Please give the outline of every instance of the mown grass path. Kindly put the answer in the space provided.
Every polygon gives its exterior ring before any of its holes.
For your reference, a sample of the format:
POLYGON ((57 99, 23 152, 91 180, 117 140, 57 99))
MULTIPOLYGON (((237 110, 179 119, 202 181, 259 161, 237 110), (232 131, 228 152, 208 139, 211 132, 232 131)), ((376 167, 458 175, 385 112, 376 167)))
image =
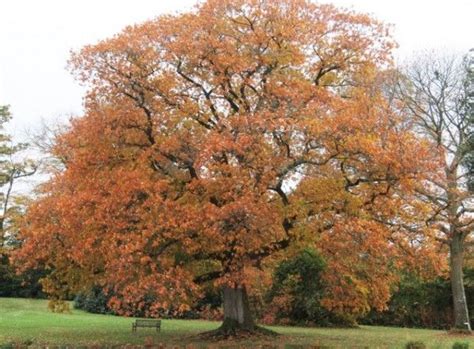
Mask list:
POLYGON ((137 333, 131 333, 132 318, 90 314, 80 311, 74 310, 69 314, 57 314, 47 311, 47 302, 43 300, 0 298, 0 344, 15 343, 32 343, 31 347, 54 347, 58 348, 89 347, 117 347, 129 344, 142 345, 146 343, 165 344, 170 348, 189 346, 192 342, 192 348, 259 348, 316 348, 320 347, 331 348, 403 348, 408 341, 423 341, 428 348, 450 348, 454 342, 467 342, 474 349, 474 337, 454 337, 442 331, 366 326, 356 329, 337 329, 290 327, 270 327, 282 336, 269 340, 258 339, 212 343, 201 341, 196 338, 197 333, 218 328, 219 322, 192 320, 163 320, 161 332, 157 333, 152 329, 139 328, 137 333))

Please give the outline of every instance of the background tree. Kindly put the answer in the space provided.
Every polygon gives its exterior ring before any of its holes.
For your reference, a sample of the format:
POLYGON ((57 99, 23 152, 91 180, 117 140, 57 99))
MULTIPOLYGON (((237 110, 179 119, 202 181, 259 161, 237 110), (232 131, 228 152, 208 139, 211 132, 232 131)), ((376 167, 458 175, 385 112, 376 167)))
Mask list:
POLYGON ((36 173, 37 165, 31 160, 27 159, 25 160, 20 158, 19 153, 25 150, 29 146, 25 143, 13 143, 10 135, 7 134, 4 127, 11 120, 11 116, 8 106, 0 106, 0 186, 3 190, 0 195, 1 210, 0 219, 0 248, 5 248, 9 242, 13 244, 15 237, 15 230, 17 227, 16 222, 23 211, 25 198, 20 196, 13 196, 13 189, 18 179, 30 176, 36 173))
POLYGON ((18 245, 18 237, 19 221, 24 213, 27 200, 25 196, 19 195, 14 195, 14 187, 19 179, 33 175, 36 171, 36 165, 33 161, 24 159, 24 157, 19 154, 26 149, 27 145, 23 143, 14 144, 10 135, 5 131, 5 126, 11 119, 11 115, 8 106, 0 106, 0 186, 1 190, 0 195, 0 295, 7 296, 25 294, 38 294, 38 290, 34 286, 27 291, 18 290, 22 282, 31 279, 38 280, 35 276, 35 272, 30 272, 23 278, 17 277, 9 261, 9 252, 18 245))
MULTIPOLYGON (((54 151, 57 141, 60 136, 68 131, 70 122, 63 119, 55 119, 57 120, 50 121, 42 120, 37 128, 31 130, 27 130, 27 138, 30 145, 30 150, 34 151, 35 158, 38 158, 38 164, 41 165, 41 172, 46 175, 47 175, 62 171, 65 167, 67 159, 63 158, 58 158, 54 151)), ((72 119, 74 117, 70 115, 68 120, 72 119)))
POLYGON ((246 293, 268 280, 275 262, 304 245, 324 247, 324 257, 335 272, 324 277, 333 288, 325 301, 326 307, 355 314, 385 305, 396 270, 411 256, 432 255, 429 236, 420 231, 415 236, 401 226, 387 226, 381 218, 392 217, 414 221, 413 209, 423 216, 423 207, 408 205, 399 193, 409 196, 422 168, 430 168, 429 147, 410 130, 404 117, 394 112, 381 89, 382 69, 389 65, 392 42, 384 26, 370 17, 306 1, 209 0, 192 12, 176 16, 166 16, 126 29, 115 37, 87 47, 72 56, 71 64, 78 78, 88 85, 84 116, 73 121, 70 130, 58 138, 54 154, 66 164, 43 188, 44 195, 30 207, 23 229, 24 244, 16 259, 26 268, 40 264, 52 270, 45 283, 46 290, 59 297, 63 292, 97 284, 116 293, 108 305, 124 314, 143 307, 151 317, 170 305, 177 311, 185 311, 207 282, 223 289, 224 321, 221 331, 256 330, 246 293))
MULTIPOLYGON (((20 209, 18 197, 16 201, 12 194, 14 185, 18 179, 33 175, 36 171, 36 166, 33 161, 27 160, 23 161, 15 158, 15 156, 26 148, 27 144, 23 143, 14 144, 10 136, 6 132, 4 128, 6 123, 10 121, 11 117, 8 106, 0 106, 0 187, 4 189, 0 195, 0 203, 1 207, 0 220, 0 248, 4 248, 7 243, 9 238, 13 238, 13 233, 8 231, 8 223, 9 215, 14 218, 20 209)), ((9 226, 13 228, 14 224, 9 226)))
POLYGON ((396 92, 404 108, 411 114, 419 132, 432 141, 435 147, 432 151, 438 153, 443 162, 437 175, 427 178, 417 190, 421 198, 435 207, 435 215, 427 222, 438 231, 438 239, 449 246, 450 270, 454 307, 454 327, 460 329, 470 329, 469 317, 463 282, 463 264, 466 245, 470 244, 474 222, 472 214, 474 212, 472 192, 468 188, 469 173, 463 165, 470 154, 469 140, 471 135, 469 99, 466 87, 466 82, 469 75, 468 66, 460 57, 439 56, 432 53, 420 56, 403 70, 403 78, 399 81, 396 92))
POLYGON ((474 137, 472 130, 474 123, 474 49, 471 49, 467 56, 465 61, 466 77, 464 81, 464 84, 466 103, 467 116, 469 125, 469 129, 470 133, 465 146, 466 150, 466 155, 463 164, 467 168, 468 186, 471 192, 474 188, 474 137))

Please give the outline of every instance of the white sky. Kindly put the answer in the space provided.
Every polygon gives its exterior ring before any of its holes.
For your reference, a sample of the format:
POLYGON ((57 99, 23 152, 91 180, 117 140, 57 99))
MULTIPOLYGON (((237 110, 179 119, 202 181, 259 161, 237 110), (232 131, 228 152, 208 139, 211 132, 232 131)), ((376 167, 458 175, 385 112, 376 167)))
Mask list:
MULTIPOLYGON (((26 129, 36 129, 42 118, 50 121, 81 113, 82 98, 84 91, 65 69, 70 50, 75 49, 113 35, 129 24, 138 23, 163 13, 171 13, 191 8, 196 0, 69 0, 6 0, 0 4, 0 104, 10 104, 14 117, 12 129, 17 137, 21 137, 26 129)), ((462 54, 474 46, 474 0, 333 0, 334 4, 352 8, 358 11, 370 13, 381 20, 395 25, 394 35, 400 46, 397 52, 397 57, 406 58, 415 50, 436 48, 449 50, 462 54)))

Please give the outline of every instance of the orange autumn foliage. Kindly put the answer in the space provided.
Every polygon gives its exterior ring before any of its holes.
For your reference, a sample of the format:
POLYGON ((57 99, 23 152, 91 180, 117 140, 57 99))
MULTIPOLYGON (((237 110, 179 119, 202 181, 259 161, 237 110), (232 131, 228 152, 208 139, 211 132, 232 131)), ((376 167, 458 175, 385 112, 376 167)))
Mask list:
POLYGON ((383 308, 399 268, 437 263, 429 231, 419 230, 414 233, 404 227, 420 227, 427 210, 412 194, 413 186, 436 160, 424 141, 411 132, 410 125, 383 93, 384 70, 390 66, 390 52, 394 44, 384 25, 369 17, 326 5, 318 5, 302 0, 208 0, 190 13, 162 17, 125 29, 122 33, 73 54, 71 66, 78 79, 88 85, 84 115, 72 121, 70 130, 57 139, 56 155, 65 161, 65 170, 56 174, 43 188, 43 194, 29 209, 22 232, 24 243, 15 258, 25 268, 40 264, 52 269, 52 276, 74 291, 95 283, 114 288, 111 306, 126 313, 127 309, 140 308, 155 316, 162 308, 185 311, 199 292, 201 284, 212 280, 217 285, 245 285, 250 291, 258 280, 267 280, 272 263, 304 245, 318 246, 329 266, 325 279, 332 291, 324 302, 327 307, 341 312, 362 313, 372 307, 383 308))

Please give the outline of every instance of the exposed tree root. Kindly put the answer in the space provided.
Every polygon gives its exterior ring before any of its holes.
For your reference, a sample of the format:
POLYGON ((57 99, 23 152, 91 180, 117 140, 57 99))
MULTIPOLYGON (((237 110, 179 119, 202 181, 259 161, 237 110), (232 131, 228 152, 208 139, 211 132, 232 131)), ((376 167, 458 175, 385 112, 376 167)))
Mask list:
POLYGON ((247 326, 238 324, 237 322, 229 319, 226 319, 218 329, 206 332, 199 335, 201 339, 216 341, 232 339, 243 339, 251 337, 274 337, 279 335, 279 334, 271 330, 252 324, 247 326))

